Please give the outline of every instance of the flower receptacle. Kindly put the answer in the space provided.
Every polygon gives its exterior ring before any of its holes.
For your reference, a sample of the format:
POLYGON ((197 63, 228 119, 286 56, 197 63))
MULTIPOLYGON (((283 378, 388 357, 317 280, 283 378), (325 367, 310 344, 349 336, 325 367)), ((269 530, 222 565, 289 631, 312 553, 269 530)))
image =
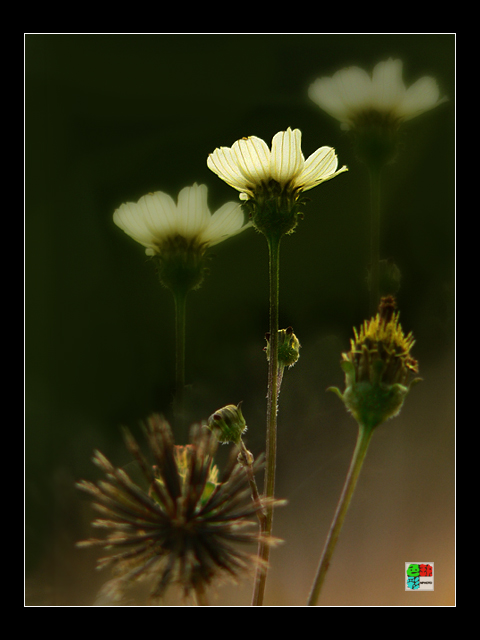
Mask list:
POLYGON ((181 292, 187 293, 188 291, 200 288, 208 271, 208 256, 206 252, 207 247, 185 239, 178 235, 165 241, 162 245, 161 251, 153 256, 158 276, 161 284, 174 293, 181 292))

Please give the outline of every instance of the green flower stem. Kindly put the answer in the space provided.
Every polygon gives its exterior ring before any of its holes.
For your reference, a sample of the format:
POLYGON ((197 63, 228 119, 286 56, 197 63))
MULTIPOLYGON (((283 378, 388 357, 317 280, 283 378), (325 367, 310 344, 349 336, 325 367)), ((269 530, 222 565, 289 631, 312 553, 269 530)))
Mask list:
MULTIPOLYGON (((277 424, 277 405, 279 381, 278 376, 279 371, 278 358, 279 268, 279 254, 281 235, 269 234, 267 238, 269 253, 270 318, 270 353, 268 375, 267 415, 266 438, 266 461, 264 487, 264 493, 267 498, 273 498, 275 486, 277 424)), ((262 606, 267 578, 267 565, 269 557, 269 545, 262 540, 259 545, 258 556, 263 562, 257 568, 252 604, 254 606, 262 606)), ((266 511, 266 516, 261 528, 262 536, 267 537, 271 535, 273 520, 273 510, 270 506, 266 511)))
MULTIPOLYGON (((253 456, 246 448, 242 439, 241 438, 238 444, 240 452, 239 456, 246 472, 250 488, 253 503, 260 503, 261 501, 260 495, 258 489, 253 471, 253 456)), ((263 527, 265 522, 266 514, 265 509, 260 509, 257 514, 261 527, 263 527)))
POLYGON ((308 606, 315 606, 318 600, 323 583, 327 572, 352 498, 374 429, 370 427, 359 425, 359 430, 356 445, 341 496, 336 510, 319 564, 308 602, 308 606))
POLYGON ((380 196, 380 183, 381 167, 374 165, 369 168, 370 182, 371 210, 371 227, 370 250, 370 313, 375 316, 380 297, 379 284, 380 252, 380 225, 381 219, 380 196))
POLYGON ((279 364, 278 366, 277 381, 277 402, 278 404, 278 399, 280 394, 282 381, 283 381, 283 376, 285 368, 286 367, 279 364))
POLYGON ((178 429, 183 421, 184 407, 185 367, 185 336, 186 314, 186 299, 189 292, 182 289, 173 292, 175 304, 175 388, 174 411, 178 429))

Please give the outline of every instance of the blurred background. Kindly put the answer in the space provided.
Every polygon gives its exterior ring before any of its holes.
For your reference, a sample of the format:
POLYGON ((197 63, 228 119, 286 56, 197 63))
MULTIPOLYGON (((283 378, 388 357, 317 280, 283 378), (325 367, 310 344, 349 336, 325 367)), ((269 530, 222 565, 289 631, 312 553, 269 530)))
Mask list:
MULTIPOLYGON (((355 64, 371 72, 375 64, 390 57, 403 59, 406 86, 426 75, 433 76, 449 101, 403 125, 400 155, 384 174, 382 199, 381 257, 394 259, 403 274, 398 299, 404 331, 413 330, 423 383, 414 388, 398 418, 380 427, 374 437, 319 603, 332 606, 450 606, 455 604, 454 329, 454 159, 455 35, 445 34, 278 34, 40 35, 25 36, 26 182, 26 309, 25 498, 26 605, 91 606, 108 574, 94 571, 100 551, 75 549, 75 541, 91 536, 94 513, 87 497, 74 488, 75 481, 100 477, 90 458, 97 447, 119 467, 129 462, 119 428, 126 424, 138 435, 138 421, 156 411, 171 417, 174 366, 173 299, 160 285, 143 249, 113 224, 112 213, 121 204, 158 189, 176 197, 180 189, 195 182, 208 185, 211 212, 239 195, 207 169, 206 158, 217 146, 230 146, 242 136, 257 135, 269 144, 274 134, 289 127, 301 129, 305 157, 323 145, 333 146, 350 172, 308 192, 309 203, 295 233, 281 241, 280 327, 292 326, 302 345, 300 361, 284 376, 279 413, 277 498, 286 498, 289 505, 275 512, 274 533, 286 542, 273 552, 265 605, 304 606, 356 442, 356 424, 327 386, 344 386, 339 361, 356 327, 369 315, 365 280, 369 248, 369 178, 338 122, 319 109, 306 95, 310 82, 355 64), (435 562, 435 592, 404 592, 404 562, 435 562)), ((267 366, 263 349, 268 328, 268 266, 266 241, 261 235, 249 230, 213 248, 210 277, 188 299, 186 372, 191 422, 204 420, 219 407, 242 400, 248 427, 245 442, 256 456, 264 450, 267 366)), ((251 580, 238 587, 219 588, 214 605, 249 605, 251 580)), ((182 604, 172 592, 165 604, 182 604)), ((130 604, 145 604, 141 593, 130 604)), ((220 460, 228 454, 228 447, 220 448, 220 460)))

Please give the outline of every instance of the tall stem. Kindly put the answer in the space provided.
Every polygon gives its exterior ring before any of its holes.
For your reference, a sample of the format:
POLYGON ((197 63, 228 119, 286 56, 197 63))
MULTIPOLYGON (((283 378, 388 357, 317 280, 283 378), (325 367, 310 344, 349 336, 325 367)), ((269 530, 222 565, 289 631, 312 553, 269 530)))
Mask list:
MULTIPOLYGON (((279 283, 279 253, 281 236, 269 235, 267 239, 269 251, 269 277, 270 299, 270 353, 268 373, 267 413, 266 436, 266 459, 264 487, 264 493, 266 497, 273 497, 275 486, 276 454, 277 421, 278 375, 278 339, 279 283)), ((262 606, 264 597, 267 575, 267 565, 269 557, 269 545, 262 540, 259 544, 258 555, 264 562, 258 566, 256 575, 252 606, 262 606)), ((270 506, 266 511, 266 517, 262 523, 261 530, 263 537, 267 537, 271 534, 273 522, 273 510, 270 506)))
POLYGON ((185 374, 185 336, 186 314, 186 300, 188 292, 181 290, 173 292, 175 304, 175 389, 174 410, 176 423, 178 428, 183 428, 184 400, 185 374))
MULTIPOLYGON (((253 470, 253 456, 247 449, 242 439, 240 439, 238 446, 240 450, 239 459, 244 467, 250 487, 251 494, 253 502, 259 504, 261 501, 253 470)), ((264 509, 257 510, 257 516, 259 520, 261 527, 263 527, 266 515, 264 509)))
POLYGON ((352 498, 374 429, 370 427, 365 427, 359 424, 359 430, 356 445, 341 496, 336 510, 319 564, 308 602, 308 606, 315 606, 318 600, 323 583, 333 554, 352 498))
POLYGON ((380 227, 381 217, 380 194, 380 180, 381 170, 380 166, 373 165, 369 168, 370 180, 371 214, 370 263, 370 313, 374 316, 378 307, 380 292, 380 288, 379 284, 380 276, 380 227))

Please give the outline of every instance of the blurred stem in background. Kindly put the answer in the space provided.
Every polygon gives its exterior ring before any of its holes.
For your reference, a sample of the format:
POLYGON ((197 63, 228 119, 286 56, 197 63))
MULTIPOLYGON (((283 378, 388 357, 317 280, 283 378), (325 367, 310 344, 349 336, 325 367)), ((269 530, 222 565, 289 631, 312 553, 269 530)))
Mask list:
POLYGON ((369 167, 371 207, 370 236, 370 276, 369 280, 370 300, 369 312, 373 315, 378 307, 380 294, 380 235, 381 217, 380 194, 381 170, 380 166, 373 166, 369 167))
POLYGON ((175 385, 174 412, 176 427, 183 433, 184 397, 185 379, 185 343, 186 311, 186 303, 188 291, 179 290, 181 291, 172 291, 174 297, 175 307, 175 385))
POLYGON ((206 186, 196 184, 184 188, 179 192, 176 204, 169 194, 158 191, 144 196, 136 203, 125 202, 114 213, 114 222, 126 233, 145 247, 145 253, 153 258, 160 283, 172 293, 175 303, 175 396, 173 404, 176 427, 185 442, 188 437, 185 401, 185 345, 186 297, 191 290, 200 288, 208 271, 209 248, 246 229, 251 224, 244 224, 244 214, 237 202, 227 202, 212 215, 207 203, 208 191, 206 186))

